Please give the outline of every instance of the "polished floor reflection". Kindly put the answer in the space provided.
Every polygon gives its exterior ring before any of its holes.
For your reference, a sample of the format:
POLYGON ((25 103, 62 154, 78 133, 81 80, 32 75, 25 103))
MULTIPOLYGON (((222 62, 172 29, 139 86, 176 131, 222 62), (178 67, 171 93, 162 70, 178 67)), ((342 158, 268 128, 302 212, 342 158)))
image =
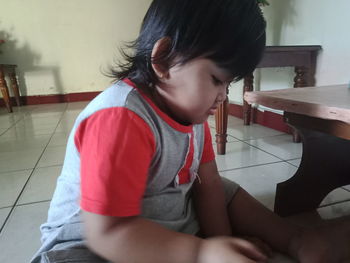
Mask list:
MULTIPOLYGON (((63 161, 67 139, 76 117, 85 106, 86 102, 68 103, 26 106, 15 108, 12 114, 7 113, 4 108, 0 108, 0 252, 0 263, 20 263, 27 262, 40 244, 39 225, 46 220, 48 207, 63 161)), ((294 174, 299 164, 302 150, 301 145, 293 143, 290 136, 277 131, 254 124, 250 126, 243 126, 242 120, 229 116, 227 154, 223 156, 217 156, 217 162, 221 175, 233 180, 238 183, 270 209, 273 209, 275 187, 277 183, 286 180, 294 174)), ((335 190, 326 197, 317 212, 302 215, 292 218, 295 222, 309 224, 316 224, 319 217, 326 218, 332 218, 344 215, 350 215, 350 186, 335 190)), ((294 262, 282 255, 277 254, 270 262, 294 262)), ((214 119, 210 118, 209 123, 214 134, 214 119)))

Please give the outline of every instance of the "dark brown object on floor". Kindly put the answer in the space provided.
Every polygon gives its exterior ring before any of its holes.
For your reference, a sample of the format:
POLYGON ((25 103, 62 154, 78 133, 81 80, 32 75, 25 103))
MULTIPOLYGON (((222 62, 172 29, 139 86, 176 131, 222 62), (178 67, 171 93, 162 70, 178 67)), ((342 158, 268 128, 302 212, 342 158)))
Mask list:
POLYGON ((312 210, 317 208, 328 193, 339 187, 350 184, 350 164, 349 160, 350 152, 350 90, 347 85, 336 85, 338 86, 308 87, 301 89, 288 89, 271 91, 253 92, 247 92, 244 97, 248 103, 257 103, 274 109, 283 110, 286 123, 296 129, 301 137, 303 145, 302 159, 299 168, 293 177, 286 181, 278 184, 276 189, 275 206, 275 212, 282 216, 288 216, 293 214, 312 210))

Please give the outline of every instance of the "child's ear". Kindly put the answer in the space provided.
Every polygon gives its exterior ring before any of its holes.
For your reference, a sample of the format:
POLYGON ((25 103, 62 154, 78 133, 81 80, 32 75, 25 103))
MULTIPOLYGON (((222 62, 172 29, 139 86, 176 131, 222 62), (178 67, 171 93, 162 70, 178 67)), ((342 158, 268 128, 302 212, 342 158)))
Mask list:
POLYGON ((155 44, 152 51, 151 58, 152 67, 155 73, 158 77, 159 79, 163 79, 168 77, 169 68, 169 64, 164 60, 162 60, 162 56, 163 57, 168 53, 171 46, 171 39, 168 37, 164 37, 160 39, 159 39, 155 44))

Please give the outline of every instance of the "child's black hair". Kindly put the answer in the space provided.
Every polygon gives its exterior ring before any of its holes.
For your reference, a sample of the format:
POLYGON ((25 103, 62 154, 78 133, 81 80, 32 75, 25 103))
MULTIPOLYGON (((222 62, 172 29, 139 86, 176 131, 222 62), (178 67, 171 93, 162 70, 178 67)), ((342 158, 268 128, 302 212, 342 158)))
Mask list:
POLYGON ((143 88, 156 85, 158 81, 150 63, 162 63, 170 67, 174 66, 174 62, 183 64, 193 59, 201 56, 212 60, 220 67, 231 73, 234 81, 240 80, 255 69, 261 58, 265 47, 265 21, 256 0, 154 0, 144 18, 139 36, 134 42, 129 43, 127 47, 133 50, 132 55, 123 50, 121 50, 126 62, 117 64, 117 68, 111 70, 111 75, 118 79, 128 78, 143 88), (171 42, 169 50, 158 58, 150 58, 155 42, 164 37, 168 37, 171 42))

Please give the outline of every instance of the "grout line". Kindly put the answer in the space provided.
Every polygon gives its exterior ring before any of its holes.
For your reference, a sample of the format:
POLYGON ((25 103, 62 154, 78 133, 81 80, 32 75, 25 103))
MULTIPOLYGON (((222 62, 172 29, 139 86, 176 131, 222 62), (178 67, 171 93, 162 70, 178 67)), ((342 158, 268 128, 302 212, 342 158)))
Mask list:
POLYGON ((35 168, 25 168, 27 169, 16 170, 0 171, 0 174, 9 173, 17 172, 26 171, 34 169, 35 168))
MULTIPOLYGON (((285 161, 283 162, 287 161, 275 155, 264 150, 257 147, 258 146, 251 145, 248 143, 244 141, 240 140, 239 140, 235 142, 227 142, 226 145, 230 143, 234 143, 239 142, 246 144, 247 144, 247 145, 259 150, 272 156, 275 157, 281 161, 285 161)), ((225 156, 227 154, 226 152, 225 156)))
POLYGON ((326 205, 321 205, 317 208, 325 208, 326 207, 335 205, 343 203, 348 202, 350 201, 350 199, 345 199, 347 200, 337 201, 332 203, 324 204, 326 205))
MULTIPOLYGON (((288 135, 292 136, 290 134, 286 133, 280 133, 282 134, 268 135, 261 137, 257 138, 241 139, 240 140, 244 142, 253 141, 261 139, 264 139, 274 137, 276 137, 288 135)), ((262 127, 264 127, 263 125, 262 127)))
POLYGON ((0 207, 0 211, 2 209, 11 208, 12 206, 11 204, 10 206, 0 207))
POLYGON ((301 157, 297 157, 299 158, 295 158, 284 160, 287 161, 291 161, 299 159, 301 159, 301 157))
MULTIPOLYGON (((36 167, 30 168, 19 170, 14 170, 4 171, 0 171, 0 175, 3 174, 8 173, 12 173, 25 171, 34 170, 38 169, 52 167, 61 166, 64 164, 55 164, 53 165, 46 166, 40 167, 36 167)), ((48 148, 50 148, 57 147, 55 146, 51 147, 48 148)))
POLYGON ((5 128, 5 129, 0 135, 0 136, 6 133, 10 129, 14 126, 19 122, 25 118, 23 115, 21 118, 13 123, 12 124, 12 125, 7 128, 5 128))
POLYGON ((341 187, 342 189, 348 192, 350 192, 350 190, 344 187, 341 187))
POLYGON ((245 166, 229 169, 223 170, 219 170, 219 173, 224 172, 226 172, 236 170, 249 168, 261 166, 273 164, 279 163, 283 163, 285 161, 278 161, 274 162, 270 162, 261 164, 251 165, 245 166))
POLYGON ((50 199, 46 199, 48 200, 43 200, 30 202, 26 203, 17 204, 16 207, 19 207, 29 205, 37 204, 46 202, 50 202, 52 200, 50 199))
MULTIPOLYGON (((286 160, 281 158, 281 157, 278 156, 274 154, 267 152, 267 151, 257 147, 257 146, 249 144, 249 143, 243 141, 243 143, 245 143, 250 146, 255 148, 266 153, 275 157, 281 160, 282 161, 286 162, 286 160)), ((295 159, 302 158, 300 157, 296 157, 295 159)))
MULTIPOLYGON (((11 209, 4 221, 0 229, 0 233, 2 232, 8 220, 14 209, 17 205, 19 200, 25 189, 29 181, 33 175, 34 171, 38 164, 40 160, 48 146, 58 126, 62 119, 63 114, 62 114, 60 119, 57 124, 56 127, 51 135, 50 139, 49 140, 43 150, 37 161, 34 166, 34 167, 32 171, 28 177, 26 181, 16 199, 14 204, 11 209)), ((68 104, 66 104, 66 106, 63 112, 64 112, 67 110, 68 104)))

